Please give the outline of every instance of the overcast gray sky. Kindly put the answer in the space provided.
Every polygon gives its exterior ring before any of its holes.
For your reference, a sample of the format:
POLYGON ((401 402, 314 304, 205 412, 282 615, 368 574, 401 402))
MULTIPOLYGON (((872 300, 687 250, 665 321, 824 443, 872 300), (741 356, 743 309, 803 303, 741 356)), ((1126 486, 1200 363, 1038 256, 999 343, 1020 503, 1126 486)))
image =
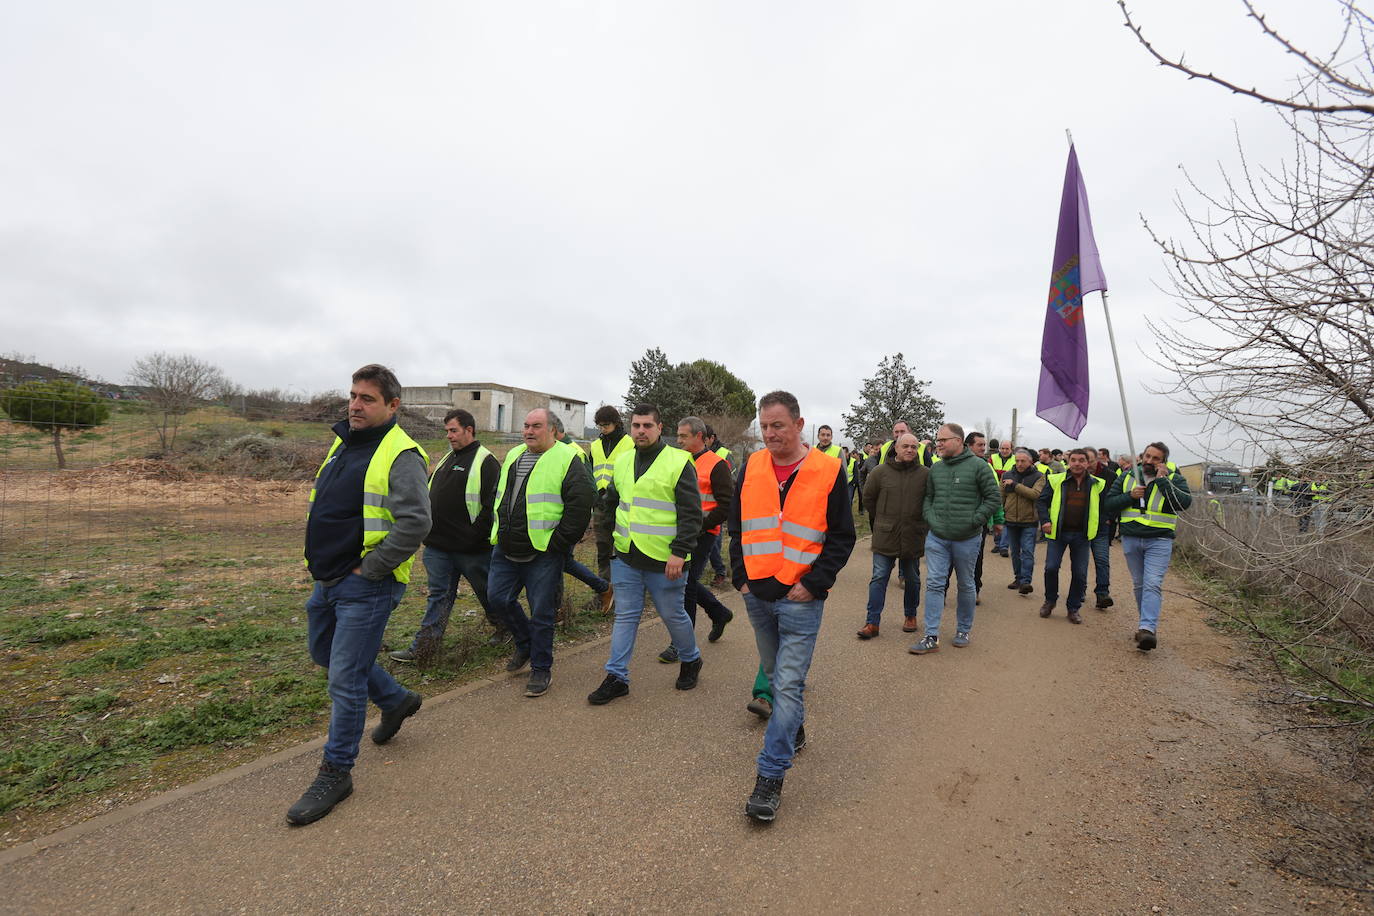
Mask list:
MULTIPOLYGON (((122 380, 135 357, 157 350, 199 354, 248 388, 338 389, 362 362, 387 362, 407 385, 484 379, 619 404, 631 361, 657 345, 676 361, 707 357, 723 362, 760 393, 781 386, 798 394, 808 420, 842 427, 841 415, 884 355, 902 350, 958 422, 1006 427, 1017 406, 1029 444, 1069 444, 1034 415, 1041 333, 1067 145, 1064 130, 1072 128, 1092 205, 1138 443, 1165 436, 1190 457, 1186 434, 1199 424, 1144 387, 1168 382, 1152 363, 1149 323, 1175 320, 1179 307, 1157 288, 1167 276, 1139 218, 1177 232, 1172 196, 1185 187, 1181 164, 1213 187, 1218 163, 1233 161, 1236 131, 1253 157, 1275 162, 1289 151, 1272 113, 1152 64, 1108 0, 1002 0, 957 4, 854 2, 397 3, 253 2, 216 5, 136 1, 9 5, 0 37, 0 349, 122 380)), ((1149 0, 1134 12, 1163 51, 1283 92, 1294 65, 1260 37, 1237 1, 1149 0)), ((1099 297, 1087 309, 1094 389, 1084 444, 1126 445, 1099 297)), ((1322 51, 1335 39, 1333 2, 1261 2, 1276 24, 1322 51)))

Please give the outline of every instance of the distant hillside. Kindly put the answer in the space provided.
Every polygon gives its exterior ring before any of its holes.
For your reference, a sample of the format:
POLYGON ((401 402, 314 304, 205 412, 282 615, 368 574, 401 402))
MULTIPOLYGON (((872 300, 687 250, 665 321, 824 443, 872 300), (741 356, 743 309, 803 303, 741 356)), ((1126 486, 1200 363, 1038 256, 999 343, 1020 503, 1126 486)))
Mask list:
POLYGON ((0 387, 9 387, 30 381, 44 381, 66 379, 85 385, 99 392, 112 395, 137 396, 138 388, 118 385, 104 380, 85 376, 79 367, 61 369, 13 356, 0 356, 0 387))

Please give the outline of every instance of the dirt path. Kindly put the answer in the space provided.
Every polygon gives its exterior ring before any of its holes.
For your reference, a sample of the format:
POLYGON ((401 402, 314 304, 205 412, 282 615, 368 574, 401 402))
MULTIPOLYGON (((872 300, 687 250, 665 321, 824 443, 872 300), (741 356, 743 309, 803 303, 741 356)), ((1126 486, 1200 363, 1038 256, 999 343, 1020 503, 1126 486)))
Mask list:
POLYGON ((1160 649, 1147 656, 1132 650, 1129 600, 1107 614, 1088 610, 1083 627, 1035 615, 1040 600, 1006 591, 1008 561, 991 556, 971 648, 909 656, 893 587, 883 636, 865 644, 852 635, 863 619, 869 552, 864 540, 829 601, 808 695, 808 746, 788 776, 780 818, 770 827, 755 826, 742 815, 763 725, 743 709, 757 659, 738 595, 726 599, 740 618, 707 653, 701 686, 688 694, 672 689, 674 671, 652 659, 666 638, 657 622, 641 631, 630 697, 596 709, 583 698, 602 678, 604 641, 557 658, 552 692, 540 701, 521 698, 522 678, 475 685, 429 701, 386 749, 364 743, 352 797, 316 826, 289 830, 281 816, 312 776, 319 742, 82 828, 0 854, 0 909, 7 912, 444 911, 912 912, 1265 913, 1362 911, 1371 896, 1330 889, 1277 871, 1266 864, 1301 832, 1263 804, 1273 792, 1323 808, 1352 792, 1281 735, 1264 738, 1250 686, 1225 666, 1237 649, 1175 601, 1167 604, 1160 649))

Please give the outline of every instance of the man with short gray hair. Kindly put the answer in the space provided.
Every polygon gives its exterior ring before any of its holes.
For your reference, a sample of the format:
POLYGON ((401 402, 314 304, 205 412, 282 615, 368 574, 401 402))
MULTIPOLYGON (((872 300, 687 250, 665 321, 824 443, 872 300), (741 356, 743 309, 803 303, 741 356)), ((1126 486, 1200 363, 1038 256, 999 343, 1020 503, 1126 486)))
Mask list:
POLYGON ((938 431, 934 446, 941 460, 933 463, 926 484, 923 506, 924 519, 929 528, 925 548, 927 576, 924 638, 909 648, 910 653, 919 655, 939 651, 939 635, 947 588, 951 574, 957 574, 957 631, 952 643, 956 648, 969 646, 976 599, 975 570, 984 527, 1001 508, 998 485, 991 466, 964 445, 964 429, 956 423, 945 423, 938 431))

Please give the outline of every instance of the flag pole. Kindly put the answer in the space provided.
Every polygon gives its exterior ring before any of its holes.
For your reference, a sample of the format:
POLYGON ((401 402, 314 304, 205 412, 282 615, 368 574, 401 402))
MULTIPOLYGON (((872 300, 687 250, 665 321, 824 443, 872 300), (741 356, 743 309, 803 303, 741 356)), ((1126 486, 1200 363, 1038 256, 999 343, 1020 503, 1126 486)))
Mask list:
POLYGON ((1100 290, 1109 337, 1122 408, 1129 448, 1132 461, 1133 474, 1139 482, 1140 478, 1138 455, 1135 449, 1132 430, 1124 385, 1107 297, 1105 290, 1100 290))

